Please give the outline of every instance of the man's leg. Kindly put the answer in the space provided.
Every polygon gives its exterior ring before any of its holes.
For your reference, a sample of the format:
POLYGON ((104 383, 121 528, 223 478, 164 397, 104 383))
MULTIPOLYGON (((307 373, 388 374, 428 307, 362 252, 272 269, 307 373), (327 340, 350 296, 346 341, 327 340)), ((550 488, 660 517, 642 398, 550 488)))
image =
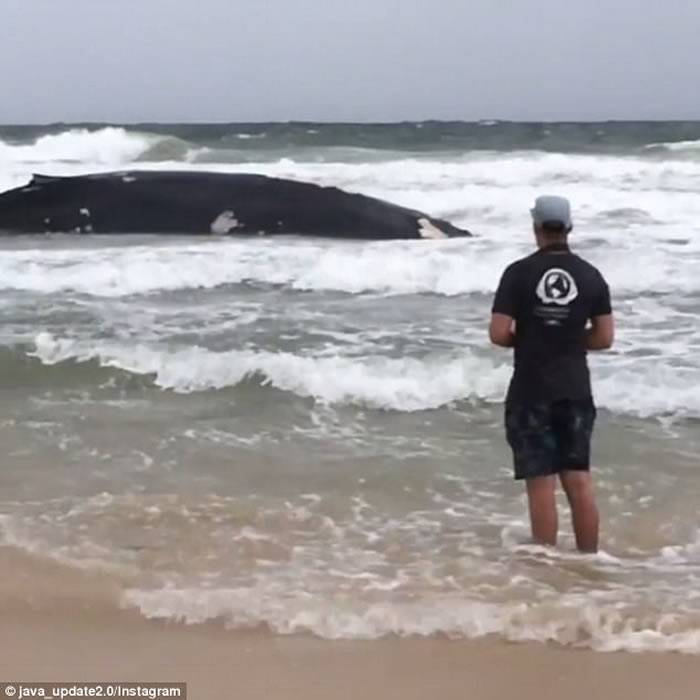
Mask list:
POLYGON ((519 404, 507 406, 505 416, 507 439, 513 451, 515 478, 519 480, 525 480, 528 500, 531 528, 533 540, 540 544, 555 546, 557 541, 558 519, 555 496, 556 480, 557 442, 552 428, 550 404, 539 402, 532 404, 519 404))
POLYGON ((596 503, 592 479, 590 472, 582 470, 567 470, 560 473, 561 482, 566 494, 571 508, 573 527, 575 534, 578 549, 582 552, 593 553, 598 551, 599 523, 599 515, 596 503))
POLYGON ((556 483, 556 476, 529 477, 526 481, 532 536, 536 543, 555 546, 557 542, 558 520, 555 495, 556 483))

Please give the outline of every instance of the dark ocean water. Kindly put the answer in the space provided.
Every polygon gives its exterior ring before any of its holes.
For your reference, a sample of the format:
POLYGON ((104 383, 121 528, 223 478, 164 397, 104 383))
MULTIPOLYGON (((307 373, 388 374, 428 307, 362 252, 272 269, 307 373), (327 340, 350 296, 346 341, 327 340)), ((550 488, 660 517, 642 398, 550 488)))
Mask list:
POLYGON ((352 148, 423 152, 448 151, 491 151, 502 152, 532 150, 561 153, 649 154, 654 145, 700 141, 700 121, 658 122, 527 123, 495 121, 469 122, 424 122, 343 124, 310 122, 210 124, 102 124, 0 125, 0 137, 6 144, 27 144, 46 135, 58 135, 74 129, 98 130, 107 127, 123 128, 130 131, 173 137, 194 147, 248 151, 277 151, 293 148, 352 148))

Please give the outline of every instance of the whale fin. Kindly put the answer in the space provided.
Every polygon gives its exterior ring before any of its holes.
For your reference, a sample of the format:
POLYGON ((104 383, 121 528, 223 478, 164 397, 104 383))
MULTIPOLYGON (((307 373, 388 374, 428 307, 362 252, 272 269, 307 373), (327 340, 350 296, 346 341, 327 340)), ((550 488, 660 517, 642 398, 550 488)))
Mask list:
POLYGON ((428 239, 443 239, 449 236, 436 226, 427 218, 420 218, 418 221, 419 227, 418 231, 421 238, 428 239))
POLYGON ((212 234, 225 235, 236 229, 240 224, 239 220, 235 217, 235 212, 232 210, 226 210, 217 216, 217 218, 210 224, 210 230, 212 234))

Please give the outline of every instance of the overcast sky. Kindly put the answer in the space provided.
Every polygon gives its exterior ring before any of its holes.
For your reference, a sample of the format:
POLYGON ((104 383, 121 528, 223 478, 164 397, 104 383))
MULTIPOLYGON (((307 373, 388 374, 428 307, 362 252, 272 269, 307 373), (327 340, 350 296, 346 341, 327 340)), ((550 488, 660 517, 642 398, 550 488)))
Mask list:
POLYGON ((218 121, 315 120, 390 121, 408 119, 474 119, 557 120, 700 118, 700 0, 285 0, 0 0, 0 123, 64 121, 218 121))

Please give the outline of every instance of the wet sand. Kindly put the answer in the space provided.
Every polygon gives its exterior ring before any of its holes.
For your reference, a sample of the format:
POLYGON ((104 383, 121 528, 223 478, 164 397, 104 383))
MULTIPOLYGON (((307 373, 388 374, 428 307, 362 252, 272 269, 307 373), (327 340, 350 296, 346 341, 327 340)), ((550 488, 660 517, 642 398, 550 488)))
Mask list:
POLYGON ((428 697, 486 699, 516 697, 522 700, 563 697, 572 700, 619 698, 685 700, 697 699, 700 682, 700 658, 675 654, 609 654, 537 644, 510 644, 497 639, 474 642, 439 639, 389 639, 367 642, 331 642, 305 637, 276 637, 264 632, 231 632, 216 624, 190 626, 145 620, 133 612, 110 610, 101 606, 88 610, 4 610, 0 624, 0 673, 2 681, 187 681, 189 698, 207 700, 216 698, 334 700, 355 698, 416 700, 428 697))

